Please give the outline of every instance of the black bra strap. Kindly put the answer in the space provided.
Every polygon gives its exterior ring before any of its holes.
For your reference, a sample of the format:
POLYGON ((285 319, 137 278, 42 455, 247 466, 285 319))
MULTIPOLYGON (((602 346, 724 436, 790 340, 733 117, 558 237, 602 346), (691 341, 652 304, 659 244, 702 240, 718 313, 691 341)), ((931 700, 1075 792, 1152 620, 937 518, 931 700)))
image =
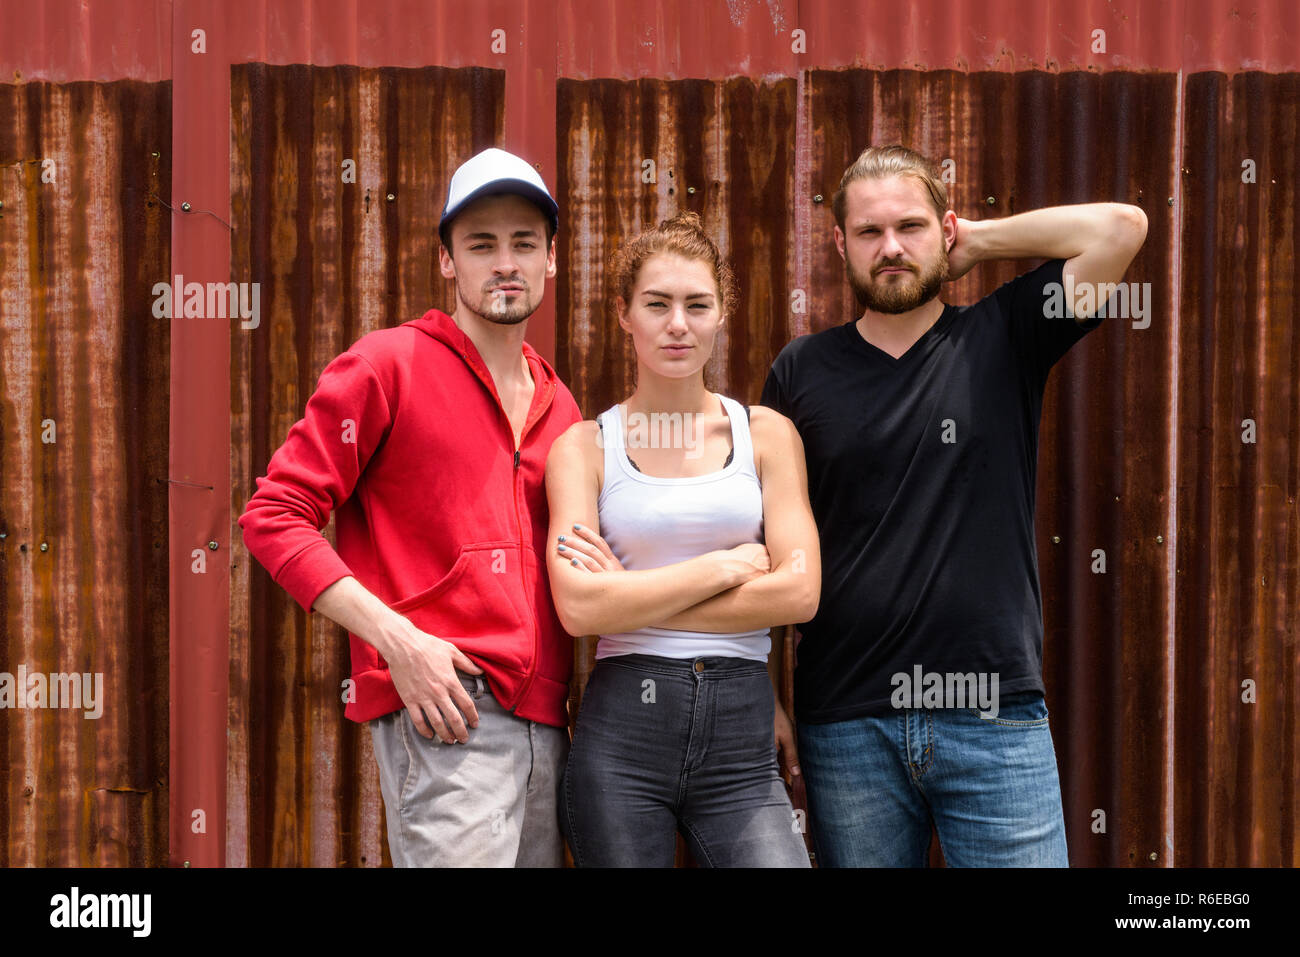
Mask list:
MULTIPOLYGON (((724 469, 730 465, 734 457, 734 446, 729 451, 728 455, 723 465, 724 469)), ((644 473, 624 449, 628 461, 636 471, 644 473)), ((752 421, 752 416, 749 405, 745 405, 744 407, 748 421, 752 421)), ((597 421, 599 427, 603 433, 603 423, 598 416, 597 421)))

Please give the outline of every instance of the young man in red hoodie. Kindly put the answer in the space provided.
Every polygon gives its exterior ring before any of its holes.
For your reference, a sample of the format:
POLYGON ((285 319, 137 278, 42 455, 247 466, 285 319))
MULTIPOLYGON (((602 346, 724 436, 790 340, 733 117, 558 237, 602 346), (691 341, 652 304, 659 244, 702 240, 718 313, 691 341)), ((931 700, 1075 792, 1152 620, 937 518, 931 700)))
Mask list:
POLYGON ((304 609, 319 611, 349 631, 352 667, 346 717, 370 724, 385 804, 390 852, 396 866, 560 866, 564 858, 557 817, 558 783, 568 748, 566 703, 573 649, 556 616, 544 570, 548 515, 543 479, 551 442, 582 417, 570 392, 524 338, 527 320, 541 302, 546 278, 554 277, 558 208, 535 169, 517 156, 491 148, 464 163, 452 178, 440 226, 442 275, 455 280, 456 306, 452 316, 433 308, 419 319, 366 335, 326 367, 303 415, 271 460, 240 520, 248 549, 304 609), (337 552, 319 532, 336 511, 337 552))

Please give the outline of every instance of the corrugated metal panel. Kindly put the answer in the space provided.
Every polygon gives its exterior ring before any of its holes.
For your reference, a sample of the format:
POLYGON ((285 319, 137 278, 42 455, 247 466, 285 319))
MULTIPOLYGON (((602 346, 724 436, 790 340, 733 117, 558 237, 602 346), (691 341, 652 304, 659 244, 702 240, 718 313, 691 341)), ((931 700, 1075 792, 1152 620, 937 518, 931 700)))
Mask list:
POLYGON ((99 674, 102 690, 93 710, 68 708, 0 711, 0 866, 147 865, 161 861, 167 846, 167 449, 169 326, 152 315, 152 285, 168 275, 169 216, 152 197, 169 194, 170 90, 166 84, 110 83, 0 85, 0 464, 0 603, 0 672, 99 674))
POLYGON ((887 7, 850 0, 729 0, 713 3, 672 0, 633 4, 592 3, 587 0, 562 0, 556 5, 561 37, 557 50, 560 76, 574 78, 675 79, 791 75, 802 69, 842 68, 983 71, 1226 71, 1257 69, 1281 72, 1300 69, 1300 8, 1290 0, 1049 0, 1039 3, 1004 0, 955 3, 950 0, 917 0, 887 7))
MULTIPOLYGON (((257 330, 231 329, 232 449, 231 514, 239 516, 267 462, 302 412, 324 366, 363 334, 416 318, 431 307, 453 308, 453 289, 437 269, 437 225, 450 175, 460 161, 500 140, 504 75, 484 69, 382 70, 253 64, 234 68, 232 79, 232 274, 260 283, 265 320, 257 330), (343 183, 343 163, 355 161, 355 183, 343 183)), ((231 682, 228 766, 228 864, 252 866, 381 864, 382 804, 369 733, 343 717, 341 682, 349 673, 346 634, 321 615, 307 616, 248 555, 236 530, 231 603, 231 682)))
POLYGON ((1 8, 0 63, 6 64, 5 80, 168 79, 176 58, 189 55, 188 42, 173 47, 169 25, 177 18, 221 35, 232 62, 311 63, 316 65, 489 67, 508 70, 521 66, 523 49, 538 43, 553 48, 559 75, 572 78, 672 79, 795 74, 796 70, 825 68, 1092 71, 1294 71, 1300 69, 1300 8, 1290 0, 1056 0, 1046 2, 919 0, 887 10, 849 0, 736 0, 704 3, 682 0, 626 4, 587 0, 482 0, 474 4, 412 0, 256 0, 205 8, 202 0, 44 0, 40 3, 10 3, 1 8), (504 54, 491 47, 493 29, 505 30, 510 42, 504 54), (1095 30, 1105 31, 1105 51, 1099 50, 1095 30))
MULTIPOLYGON (((630 357, 608 336, 601 265, 617 234, 672 212, 681 193, 666 194, 662 170, 688 170, 698 193, 688 195, 742 270, 744 328, 737 322, 711 372, 713 386, 752 399, 764 367, 787 337, 844 316, 852 304, 830 246, 827 201, 848 158, 869 136, 898 137, 956 161, 958 209, 990 216, 1044 203, 1139 195, 1152 231, 1131 276, 1157 292, 1150 330, 1094 332, 1053 376, 1040 451, 1039 545, 1047 627, 1047 678, 1075 863, 1296 864, 1297 347, 1291 330, 1295 310, 1295 75, 1300 68, 1300 10, 1290 0, 955 4, 924 0, 885 18, 877 10, 829 0, 732 0, 725 4, 265 0, 236 7, 200 0, 53 0, 0 10, 0 163, 38 154, 17 141, 18 128, 72 144, 72 177, 117 186, 116 225, 106 213, 83 214, 91 190, 41 197, 25 178, 0 168, 0 288, 5 343, 3 668, 15 655, 56 647, 47 631, 126 607, 129 627, 99 626, 93 653, 127 671, 133 741, 118 747, 134 788, 161 775, 163 586, 141 542, 161 541, 160 512, 143 482, 167 476, 157 389, 166 395, 167 335, 144 338, 120 318, 120 371, 96 371, 107 349, 78 355, 54 329, 70 303, 77 317, 126 315, 167 271, 167 219, 128 220, 131 178, 157 176, 162 197, 199 188, 207 199, 220 150, 195 149, 191 125, 206 143, 212 131, 195 116, 239 122, 255 104, 296 103, 231 131, 232 272, 201 280, 267 276, 261 338, 233 330, 228 433, 201 424, 226 398, 172 393, 173 434, 190 434, 196 459, 231 459, 230 494, 213 503, 186 487, 173 503, 174 566, 188 564, 190 526, 243 550, 233 521, 326 361, 371 326, 439 299, 437 274, 398 264, 429 212, 401 190, 376 242, 335 198, 301 200, 302 184, 369 123, 357 164, 394 177, 390 118, 361 116, 362 69, 275 74, 245 63, 492 68, 490 135, 451 124, 456 143, 524 142, 553 182, 545 135, 550 75, 569 78, 558 86, 556 166, 565 218, 556 300, 563 303, 557 361, 590 415, 630 386, 630 357), (68 373, 102 384, 93 407, 140 416, 111 469, 96 450, 28 488, 41 446, 13 423, 43 414, 44 396, 67 402, 68 373), (78 79, 185 79, 185 95, 137 94, 135 109, 117 106, 121 146, 79 138, 78 79), (42 513, 93 558, 35 577, 13 562, 55 559, 14 550, 21 514, 34 544, 42 513), (103 474, 95 499, 133 517, 134 541, 99 532, 52 479, 103 474), (93 223, 96 255, 119 248, 134 278, 115 279, 82 250, 93 223), (322 314, 320 289, 355 284, 347 316, 322 314), (653 145, 661 179, 652 188, 623 178, 653 145), (93 579, 102 556, 134 549, 117 581, 93 579), (209 63, 189 52, 189 29, 209 30, 209 63), (235 63, 234 92, 212 82, 212 69, 235 63), (98 148, 162 153, 155 167, 98 148), (1107 576, 1093 576, 1084 557, 1106 548, 1107 576), (790 314, 789 293, 810 291, 809 314, 790 314), (1241 419, 1254 418, 1258 443, 1240 449, 1241 419), (1259 183, 1241 184, 1241 160, 1256 159, 1259 183), (1240 703, 1242 679, 1259 686, 1259 703, 1240 703), (166 149, 167 114, 175 108, 176 150, 166 149), (1109 833, 1092 834, 1093 810, 1105 810, 1109 833), (289 262, 280 238, 313 255, 289 262), (344 114, 347 135, 317 135, 344 114), (312 86, 350 92, 329 105, 312 86), (1094 29, 1106 30, 1107 52, 1093 52, 1094 29), (505 31, 505 52, 493 49, 493 29, 505 31)), ((347 653, 319 618, 308 624, 260 568, 233 554, 230 612, 231 745, 224 844, 232 863, 376 862, 379 804, 367 739, 331 711, 347 653)), ((124 817, 114 810, 125 783, 87 764, 83 730, 60 731, 58 746, 6 715, 9 762, 1 822, 9 862, 158 863, 167 859, 162 803, 124 817), (75 787, 63 787, 56 811, 36 810, 41 790, 74 779, 90 818, 67 815, 75 787)), ((415 180, 438 204, 448 170, 462 154, 434 150, 415 180)), ((185 823, 193 802, 222 803, 201 779, 187 780, 172 817, 185 823)), ((1016 271, 1014 265, 978 271, 952 292, 969 299, 1016 271)), ((220 731, 197 738, 171 723, 174 748, 223 755, 220 731)), ((205 604, 171 608, 174 647, 189 648, 183 615, 203 617, 205 604)), ((188 332, 170 338, 188 363, 210 354, 188 332)), ((207 263, 215 234, 175 240, 207 263)), ((190 663, 219 673, 220 655, 190 663)))
POLYGON ((560 81, 557 109, 563 162, 558 180, 565 231, 558 237, 566 270, 557 280, 558 340, 566 345, 556 367, 589 418, 629 395, 634 385, 635 357, 615 319, 605 266, 622 242, 682 209, 697 211, 724 254, 736 264, 741 294, 734 322, 723 325, 705 376, 709 386, 750 402, 757 402, 777 340, 784 334, 784 304, 789 300, 794 176, 788 131, 794 126, 796 86, 794 79, 759 84, 741 77, 730 81, 560 81))
POLYGON ((1296 258, 1300 221, 1296 174, 1300 167, 1300 75, 1207 73, 1188 78, 1183 178, 1183 273, 1181 321, 1177 349, 1181 383, 1177 460, 1178 576, 1175 807, 1182 810, 1175 863, 1297 866, 1297 851, 1297 707, 1300 702, 1300 506, 1300 338, 1296 326, 1300 269, 1296 258), (1255 684, 1254 702, 1245 702, 1247 680, 1255 684), (1254 162, 1254 183, 1247 183, 1246 161, 1254 162))

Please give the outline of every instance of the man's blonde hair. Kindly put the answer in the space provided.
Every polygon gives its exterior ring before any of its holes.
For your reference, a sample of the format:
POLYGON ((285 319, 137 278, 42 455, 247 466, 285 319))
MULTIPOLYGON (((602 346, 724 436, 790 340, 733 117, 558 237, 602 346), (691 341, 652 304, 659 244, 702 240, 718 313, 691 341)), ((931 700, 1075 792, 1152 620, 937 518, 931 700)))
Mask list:
POLYGON ((855 181, 867 179, 883 179, 900 175, 912 176, 920 180, 926 188, 937 217, 942 220, 949 207, 946 189, 933 163, 919 153, 902 145, 893 144, 884 146, 872 146, 864 150, 844 173, 837 191, 833 197, 832 206, 836 221, 842 231, 845 227, 848 186, 855 181))

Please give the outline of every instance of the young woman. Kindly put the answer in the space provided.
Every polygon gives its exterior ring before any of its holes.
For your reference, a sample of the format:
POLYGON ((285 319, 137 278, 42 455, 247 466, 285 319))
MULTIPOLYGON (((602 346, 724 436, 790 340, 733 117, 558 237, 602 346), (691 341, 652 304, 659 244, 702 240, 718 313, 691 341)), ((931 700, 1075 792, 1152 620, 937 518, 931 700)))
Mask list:
POLYGON ((760 406, 749 407, 705 389, 703 371, 718 331, 735 304, 735 280, 695 214, 685 212, 623 246, 614 262, 618 323, 632 338, 637 357, 637 386, 625 402, 571 428, 551 446, 546 475, 551 537, 546 554, 552 592, 560 620, 571 635, 599 634, 595 667, 587 686, 562 784, 562 828, 578 866, 673 866, 679 830, 700 866, 809 866, 804 843, 779 774, 776 741, 787 765, 796 773, 794 737, 768 676, 769 628, 811 619, 820 595, 820 546, 809 503, 802 443, 788 418, 760 406))

